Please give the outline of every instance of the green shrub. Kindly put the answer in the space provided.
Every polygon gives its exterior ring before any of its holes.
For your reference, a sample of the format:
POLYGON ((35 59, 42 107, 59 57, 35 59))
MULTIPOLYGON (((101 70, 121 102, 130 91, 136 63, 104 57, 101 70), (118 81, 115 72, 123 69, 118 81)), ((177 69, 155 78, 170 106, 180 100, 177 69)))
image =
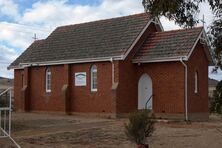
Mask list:
POLYGON ((214 90, 212 101, 210 107, 210 111, 214 113, 222 114, 222 81, 221 81, 217 84, 216 88, 215 92, 214 90))
POLYGON ((154 115, 152 114, 147 110, 139 110, 134 112, 129 115, 129 123, 127 124, 125 124, 125 132, 129 140, 137 144, 145 144, 145 142, 146 138, 151 136, 154 131, 154 115))

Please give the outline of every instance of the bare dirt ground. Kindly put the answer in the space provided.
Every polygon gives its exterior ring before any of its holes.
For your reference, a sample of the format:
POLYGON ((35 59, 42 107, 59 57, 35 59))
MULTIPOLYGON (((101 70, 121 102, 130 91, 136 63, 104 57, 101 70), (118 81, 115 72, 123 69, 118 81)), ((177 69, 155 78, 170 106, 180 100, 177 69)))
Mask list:
MULTIPOLYGON (((19 144, 23 148, 117 148, 134 148, 137 146, 128 141, 124 133, 124 125, 127 121, 127 119, 106 119, 93 117, 79 116, 74 116, 47 114, 25 113, 13 113, 12 136, 19 144)), ((220 116, 216 118, 211 118, 209 122, 193 122, 188 124, 184 122, 168 122, 170 123, 160 122, 156 123, 155 127, 156 129, 152 137, 148 140, 151 148, 222 148, 222 120, 220 116)), ((13 147, 6 139, 0 139, 0 148, 6 148, 13 147)))

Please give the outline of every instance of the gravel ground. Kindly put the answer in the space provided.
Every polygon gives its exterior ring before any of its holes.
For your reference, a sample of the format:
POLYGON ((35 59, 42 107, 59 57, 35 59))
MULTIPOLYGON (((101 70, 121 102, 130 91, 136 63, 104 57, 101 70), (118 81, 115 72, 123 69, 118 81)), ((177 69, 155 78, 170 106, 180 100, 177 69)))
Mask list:
MULTIPOLYGON (((12 136, 19 144, 23 148, 94 148, 134 148, 137 146, 128 141, 124 133, 124 125, 127 121, 127 119, 108 119, 83 116, 73 116, 49 114, 25 113, 13 113, 12 136)), ((193 122, 189 123, 181 122, 160 122, 156 123, 155 128, 156 129, 152 137, 148 139, 151 148, 221 148, 222 142, 222 121, 221 117, 212 117, 209 122, 193 122)), ((7 139, 0 139, 0 148, 6 148, 13 147, 7 139)))

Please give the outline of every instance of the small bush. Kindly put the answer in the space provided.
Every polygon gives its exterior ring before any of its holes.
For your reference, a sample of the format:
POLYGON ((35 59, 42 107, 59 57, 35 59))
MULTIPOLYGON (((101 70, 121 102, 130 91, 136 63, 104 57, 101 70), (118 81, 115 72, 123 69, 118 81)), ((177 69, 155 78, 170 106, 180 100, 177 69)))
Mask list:
POLYGON ((127 124, 125 124, 125 132, 130 141, 131 141, 137 144, 145 144, 146 138, 151 136, 154 131, 154 115, 152 114, 147 110, 139 110, 134 112, 129 115, 129 123, 127 124))
POLYGON ((222 114, 222 81, 221 81, 217 84, 216 88, 215 92, 214 90, 212 101, 210 106, 210 110, 213 114, 214 113, 222 114))

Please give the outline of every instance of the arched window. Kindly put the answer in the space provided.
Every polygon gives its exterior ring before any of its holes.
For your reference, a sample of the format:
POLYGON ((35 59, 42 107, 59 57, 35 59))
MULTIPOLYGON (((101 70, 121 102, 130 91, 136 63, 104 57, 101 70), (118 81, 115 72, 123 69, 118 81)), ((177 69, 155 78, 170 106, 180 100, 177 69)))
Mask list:
POLYGON ((97 69, 96 65, 93 65, 91 68, 91 91, 97 91, 97 69))
POLYGON ((51 92, 51 72, 49 68, 47 68, 46 73, 46 82, 45 80, 46 86, 46 92, 51 92))
POLYGON ((197 93, 198 93, 198 88, 199 90, 198 86, 199 88, 198 83, 198 74, 199 73, 195 72, 195 85, 194 92, 197 93))

